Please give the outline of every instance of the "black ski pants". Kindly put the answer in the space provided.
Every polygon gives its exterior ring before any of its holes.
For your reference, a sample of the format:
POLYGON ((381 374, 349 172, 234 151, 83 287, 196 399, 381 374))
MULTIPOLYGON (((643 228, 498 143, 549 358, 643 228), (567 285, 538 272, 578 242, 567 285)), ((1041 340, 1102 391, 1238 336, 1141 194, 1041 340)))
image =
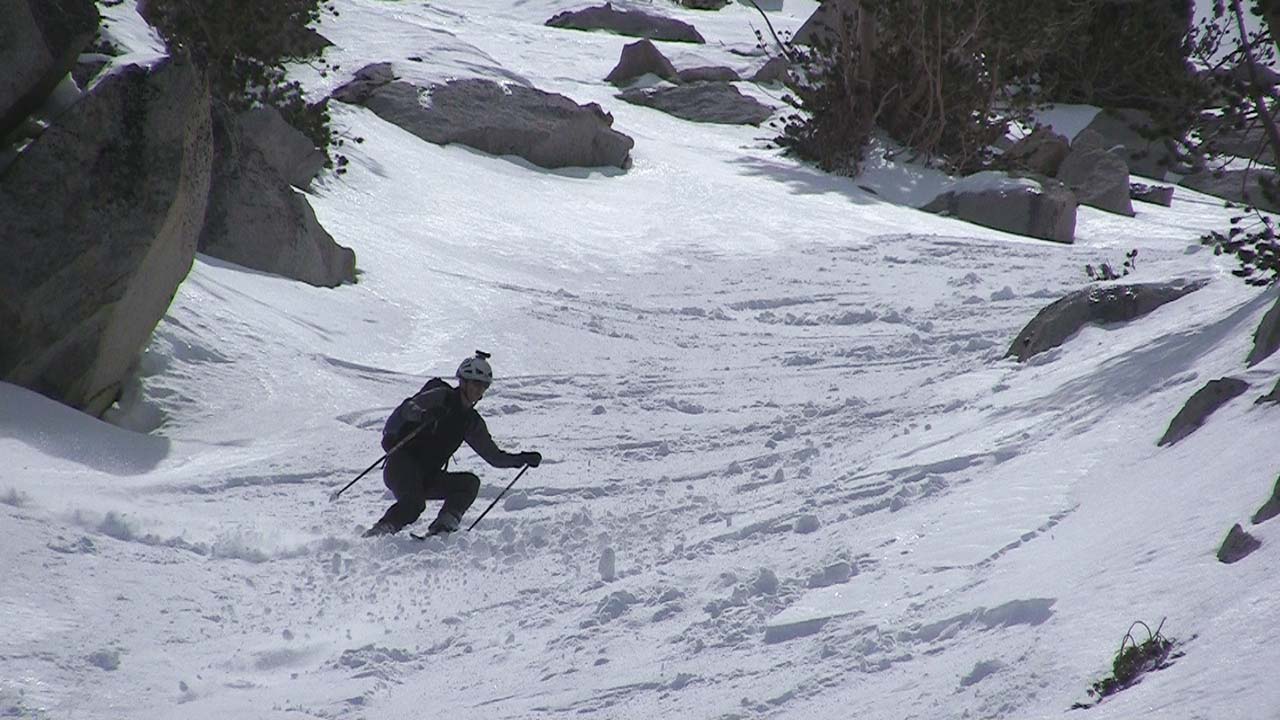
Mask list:
POLYGON ((386 512, 379 522, 394 526, 396 531, 417 520, 424 510, 427 500, 445 500, 439 514, 450 512, 460 519, 477 497, 481 483, 475 474, 467 472, 449 472, 441 470, 425 470, 413 456, 403 452, 395 452, 389 456, 383 469, 383 482, 397 500, 386 512))

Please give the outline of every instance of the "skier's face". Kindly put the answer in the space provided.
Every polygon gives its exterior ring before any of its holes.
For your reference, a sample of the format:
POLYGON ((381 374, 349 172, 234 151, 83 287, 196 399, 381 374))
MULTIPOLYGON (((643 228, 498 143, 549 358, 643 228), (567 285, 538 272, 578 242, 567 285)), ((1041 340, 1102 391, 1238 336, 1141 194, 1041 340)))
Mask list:
POLYGON ((471 380, 463 380, 461 383, 461 393, 464 400, 469 406, 473 406, 482 398, 488 387, 488 384, 471 380))

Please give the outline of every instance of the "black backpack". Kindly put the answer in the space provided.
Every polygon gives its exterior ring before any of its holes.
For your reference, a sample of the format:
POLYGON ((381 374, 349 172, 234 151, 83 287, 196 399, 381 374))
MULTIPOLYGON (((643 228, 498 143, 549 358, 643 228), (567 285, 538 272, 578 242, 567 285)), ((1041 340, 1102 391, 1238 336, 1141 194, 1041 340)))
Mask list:
MULTIPOLYGON (((390 415, 384 425, 381 442, 384 451, 389 452, 419 426, 419 423, 409 421, 405 416, 405 411, 416 395, 405 399, 390 415)), ((448 384, 438 377, 428 380, 418 394, 437 387, 451 388, 448 384)))

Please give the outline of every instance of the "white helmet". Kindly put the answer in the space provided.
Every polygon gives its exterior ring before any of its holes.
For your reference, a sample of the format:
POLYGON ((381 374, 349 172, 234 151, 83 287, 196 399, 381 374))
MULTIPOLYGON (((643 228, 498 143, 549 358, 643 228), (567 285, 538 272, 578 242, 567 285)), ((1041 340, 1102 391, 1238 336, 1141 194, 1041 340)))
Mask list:
POLYGON ((478 381, 489 385, 493 380, 492 368, 488 362, 490 354, 477 349, 475 356, 464 359, 459 366, 456 372, 456 377, 460 380, 478 381))

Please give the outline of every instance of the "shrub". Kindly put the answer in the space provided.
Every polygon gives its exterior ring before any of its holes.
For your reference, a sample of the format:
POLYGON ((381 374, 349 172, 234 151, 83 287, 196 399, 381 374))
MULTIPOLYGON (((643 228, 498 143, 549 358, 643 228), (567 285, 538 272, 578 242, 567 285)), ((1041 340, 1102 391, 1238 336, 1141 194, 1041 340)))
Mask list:
MULTIPOLYGON (((1163 636, 1160 631, 1164 623, 1163 619, 1154 632, 1143 621, 1137 621, 1132 624, 1122 640, 1120 648, 1112 662, 1112 675, 1092 683, 1088 691, 1089 697, 1096 697, 1098 702, 1105 698, 1137 683, 1145 673, 1167 667, 1174 645, 1174 641, 1163 636), (1147 631, 1148 639, 1140 643, 1133 637, 1133 630, 1140 625, 1147 631)), ((1089 707, 1078 703, 1073 708, 1089 707)))
MULTIPOLYGON (((1215 255, 1230 254, 1236 256, 1240 266, 1232 273, 1251 285, 1261 286, 1273 284, 1280 278, 1280 242, 1277 238, 1275 224, 1273 218, 1259 211, 1256 207, 1247 206, 1244 214, 1232 217, 1229 222, 1231 226, 1226 233, 1215 230, 1201 236, 1201 244, 1213 246, 1215 255)), ((1275 174, 1269 173, 1260 178, 1261 189, 1273 199, 1277 197, 1275 174)))
POLYGON ((857 173, 866 146, 878 128, 915 154, 960 172, 983 168, 989 162, 992 143, 1005 131, 1007 120, 996 108, 1019 106, 1018 91, 1009 92, 1008 74, 1021 52, 1010 45, 1009 26, 985 12, 987 4, 1007 5, 1017 15, 1022 4, 1000 0, 961 0, 949 4, 926 0, 905 0, 896 3, 854 4, 854 12, 840 13, 831 34, 815 39, 811 47, 792 44, 789 50, 799 68, 790 101, 801 111, 789 118, 777 142, 830 171, 857 173))
POLYGON ((157 28, 171 50, 185 50, 206 73, 215 102, 234 112, 262 105, 275 106, 289 123, 300 130, 328 155, 328 147, 332 138, 327 107, 324 103, 310 105, 305 101, 301 85, 286 78, 285 62, 317 57, 325 42, 307 28, 320 18, 322 11, 337 12, 330 6, 324 6, 322 0, 273 0, 267 3, 256 0, 149 0, 141 5, 146 20, 157 28))
POLYGON ((1086 264, 1085 271, 1089 279, 1093 281, 1108 281, 1118 279, 1136 271, 1136 263, 1137 249, 1133 249, 1125 254, 1125 259, 1122 264, 1121 269, 1118 273, 1109 262, 1102 262, 1096 267, 1091 264, 1086 264))
POLYGON ((1031 110, 1041 102, 1066 97, 1144 99, 1169 97, 1169 80, 1183 64, 1184 46, 1175 28, 1187 19, 1176 12, 1126 9, 1153 4, 1098 0, 1063 3, 1056 0, 902 0, 890 4, 843 0, 837 4, 850 10, 841 13, 831 34, 808 47, 786 42, 785 52, 796 65, 789 102, 800 111, 789 118, 776 142, 828 170, 856 174, 868 142, 878 129, 917 155, 963 174, 989 167, 993 155, 992 147, 1013 122, 1029 124, 1031 110), (1164 39, 1156 48, 1126 51, 1134 42, 1122 34, 1123 28, 1158 16, 1165 19, 1153 33, 1164 39), (1173 49, 1174 61, 1163 60, 1159 74, 1136 64, 1173 49), (1102 54, 1089 40, 1105 34, 1116 51, 1102 54), (1116 16, 1134 15, 1130 23, 1113 29, 1116 16))
POLYGON ((1276 58, 1275 30, 1280 21, 1280 4, 1253 2, 1250 9, 1264 21, 1258 30, 1248 31, 1243 20, 1245 9, 1238 0, 1228 3, 1215 1, 1212 12, 1192 33, 1195 55, 1204 66, 1204 104, 1213 111, 1201 114, 1192 128, 1199 143, 1194 154, 1199 169, 1220 173, 1232 158, 1219 159, 1234 149, 1226 141, 1254 134, 1262 136, 1255 156, 1247 158, 1246 171, 1241 177, 1242 195, 1251 201, 1243 204, 1226 203, 1228 207, 1243 207, 1242 214, 1232 217, 1227 231, 1213 231, 1201 236, 1201 242, 1214 248, 1215 254, 1235 254, 1240 266, 1232 273, 1253 285, 1269 285, 1280 279, 1280 250, 1273 219, 1262 210, 1280 207, 1280 189, 1275 169, 1257 166, 1258 161, 1274 163, 1280 156, 1280 130, 1276 125, 1275 104, 1280 97, 1273 82, 1264 75, 1276 58), (1257 180, 1257 194, 1244 193, 1253 178, 1257 180))
POLYGON ((1194 76, 1188 67, 1194 0, 1168 0, 1141 2, 1126 0, 1094 0, 1088 3, 1089 11, 1072 17, 1057 47, 1045 56, 1037 75, 1044 98, 1053 102, 1095 105, 1100 107, 1141 108, 1159 117, 1181 114, 1186 108, 1186 99, 1195 89, 1194 76))

